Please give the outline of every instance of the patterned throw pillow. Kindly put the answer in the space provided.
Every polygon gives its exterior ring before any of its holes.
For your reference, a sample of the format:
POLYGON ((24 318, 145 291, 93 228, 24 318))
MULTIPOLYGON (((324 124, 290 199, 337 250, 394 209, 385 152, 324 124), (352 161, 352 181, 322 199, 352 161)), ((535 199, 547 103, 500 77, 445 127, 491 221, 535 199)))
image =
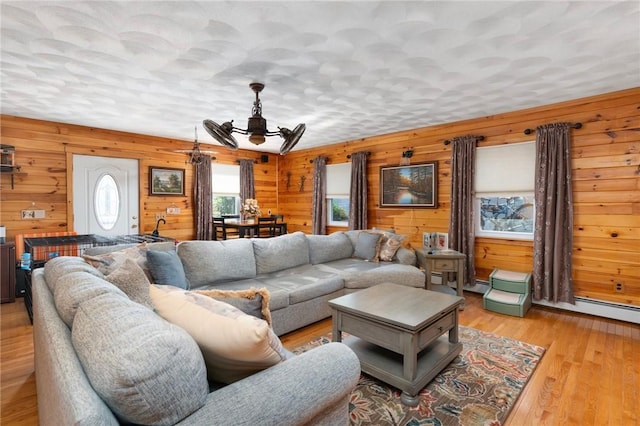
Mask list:
POLYGON ((396 253, 401 246, 403 242, 407 237, 403 235, 392 234, 388 233, 383 236, 379 256, 380 261, 392 261, 396 253))
POLYGON ((122 266, 127 259, 133 259, 145 272, 145 274, 148 274, 147 262, 147 254, 148 248, 146 242, 132 247, 98 255, 88 255, 86 254, 82 256, 86 261, 105 275, 108 275, 122 266))
POLYGON ((198 293, 170 286, 150 285, 150 295, 157 313, 168 321, 187 331, 197 343, 204 357, 209 381, 231 383, 242 379, 285 360, 287 355, 280 341, 266 321, 247 314, 228 304, 198 293))
POLYGON ((131 259, 126 259, 122 266, 105 277, 106 280, 113 284, 125 293, 132 301, 139 303, 148 308, 153 309, 153 305, 149 296, 149 287, 150 283, 143 270, 139 267, 137 263, 131 259))
POLYGON ((272 327, 272 321, 269 309, 270 294, 266 288, 257 289, 253 287, 245 290, 222 290, 218 289, 202 290, 194 290, 194 292, 204 295, 229 304, 241 310, 245 313, 265 320, 272 327))

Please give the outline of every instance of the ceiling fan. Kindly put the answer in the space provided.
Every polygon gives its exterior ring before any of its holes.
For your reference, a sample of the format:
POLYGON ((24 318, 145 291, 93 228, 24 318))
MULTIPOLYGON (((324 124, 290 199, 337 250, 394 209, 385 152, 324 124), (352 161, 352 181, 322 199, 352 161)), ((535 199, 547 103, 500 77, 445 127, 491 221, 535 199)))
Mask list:
MULTIPOLYGON (((205 155, 217 154, 217 151, 205 150, 201 150, 198 140, 197 130, 197 126, 194 126, 195 135, 194 144, 191 150, 173 150, 173 152, 184 153, 189 155, 189 159, 185 163, 194 165, 202 162, 204 154, 205 155)), ((212 156, 212 161, 216 158, 212 156)))
POLYGON ((303 123, 297 125, 293 131, 283 127, 278 127, 279 131, 269 131, 267 128, 267 121, 262 116, 262 108, 259 94, 264 88, 265 84, 254 82, 249 85, 256 95, 252 110, 252 115, 248 120, 247 129, 241 129, 233 126, 233 120, 226 122, 220 125, 213 121, 208 119, 203 120, 203 126, 208 133, 217 141, 223 145, 233 149, 238 149, 238 142, 232 135, 233 132, 249 135, 249 141, 255 145, 259 145, 265 142, 265 137, 280 135, 284 140, 279 153, 283 155, 289 152, 299 141, 306 129, 306 125, 303 123))

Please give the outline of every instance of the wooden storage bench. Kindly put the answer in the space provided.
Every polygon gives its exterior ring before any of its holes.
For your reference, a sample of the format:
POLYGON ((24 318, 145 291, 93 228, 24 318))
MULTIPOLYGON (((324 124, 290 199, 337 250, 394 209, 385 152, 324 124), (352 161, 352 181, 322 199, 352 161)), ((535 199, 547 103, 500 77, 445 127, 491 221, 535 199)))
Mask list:
POLYGON ((531 306, 531 274, 527 273, 508 271, 496 269, 490 274, 490 286, 483 298, 483 308, 489 310, 504 314, 523 317, 531 306))

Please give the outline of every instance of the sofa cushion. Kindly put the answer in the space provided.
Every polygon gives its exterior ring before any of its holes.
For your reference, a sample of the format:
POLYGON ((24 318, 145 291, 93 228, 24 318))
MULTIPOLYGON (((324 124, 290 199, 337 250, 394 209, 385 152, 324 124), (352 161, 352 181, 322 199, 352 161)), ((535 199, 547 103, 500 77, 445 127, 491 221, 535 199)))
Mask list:
POLYGON ((63 279, 59 280, 56 285, 53 293, 55 306, 61 319, 71 328, 78 309, 81 303, 106 293, 113 293, 126 298, 127 296, 122 291, 112 284, 90 273, 81 271, 66 274, 63 279))
POLYGON ((178 244, 177 252, 182 262, 187 280, 193 289, 204 285, 211 284, 217 281, 246 279, 256 277, 256 265, 251 239, 236 239, 221 241, 185 241, 178 244))
POLYGON ((144 272, 134 260, 128 258, 121 267, 109 274, 106 278, 107 281, 113 284, 121 290, 132 300, 151 309, 154 309, 149 294, 149 287, 150 283, 144 272))
POLYGON ((359 233, 356 245, 353 253, 353 257, 369 261, 377 261, 379 253, 381 240, 383 235, 381 233, 373 232, 366 232, 364 231, 359 233))
POLYGON ((72 341, 81 363, 94 389, 120 419, 134 424, 175 424, 204 405, 208 392, 205 364, 197 345, 185 331, 167 322, 150 310, 118 294, 104 294, 81 303, 73 324, 72 341))
POLYGON ((266 288, 259 288, 252 287, 252 288, 241 290, 224 290, 220 289, 194 290, 195 292, 229 304, 239 309, 245 313, 265 320, 271 327, 272 323, 269 308, 270 295, 266 288))
POLYGON ((306 235, 300 231, 273 238, 253 239, 253 248, 255 256, 256 268, 257 274, 264 274, 286 269, 309 263, 309 247, 306 235))
POLYGON ((60 256, 46 262, 44 268, 44 274, 47 285, 53 294, 54 293, 56 284, 61 279, 64 281, 66 274, 73 272, 86 272, 100 278, 104 278, 104 274, 103 274, 80 257, 72 256, 60 256))
POLYGON ((328 235, 306 235, 309 247, 310 263, 314 265, 344 258, 352 257, 353 251, 353 246, 350 240, 343 232, 339 231, 328 235))
POLYGON ((286 294, 288 300, 287 305, 299 303, 314 298, 330 294, 343 288, 344 284, 342 279, 335 269, 324 268, 322 264, 316 265, 307 264, 284 270, 258 276, 257 279, 264 283, 265 287, 269 288, 273 299, 280 293, 286 294))
POLYGON ((175 251, 147 251, 147 264, 152 277, 155 284, 170 285, 185 289, 189 289, 189 284, 185 274, 184 268, 180 259, 175 251))
POLYGON ((232 383, 285 360, 287 356, 277 336, 265 321, 247 314, 228 304, 192 291, 187 291, 173 287, 152 285, 150 289, 151 298, 158 314, 187 331, 196 340, 204 357, 207 368, 207 375, 210 381, 232 383))

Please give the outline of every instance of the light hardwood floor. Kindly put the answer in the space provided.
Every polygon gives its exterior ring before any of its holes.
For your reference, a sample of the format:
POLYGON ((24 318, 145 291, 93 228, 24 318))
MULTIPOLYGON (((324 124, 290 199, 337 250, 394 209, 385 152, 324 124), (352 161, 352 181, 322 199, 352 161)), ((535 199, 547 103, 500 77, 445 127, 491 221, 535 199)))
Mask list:
MULTIPOLYGON (((517 402, 506 423, 511 426, 538 425, 595 425, 630 426, 640 424, 640 325, 535 306, 529 312, 525 318, 512 317, 483 310, 481 295, 465 293, 467 301, 465 310, 460 313, 460 324, 546 347, 547 351, 517 402)), ((33 355, 32 330, 22 299, 14 303, 0 305, 1 317, 1 425, 34 425, 38 423, 33 355)), ((281 337, 284 346, 291 349, 331 331, 331 320, 327 319, 281 337)))

